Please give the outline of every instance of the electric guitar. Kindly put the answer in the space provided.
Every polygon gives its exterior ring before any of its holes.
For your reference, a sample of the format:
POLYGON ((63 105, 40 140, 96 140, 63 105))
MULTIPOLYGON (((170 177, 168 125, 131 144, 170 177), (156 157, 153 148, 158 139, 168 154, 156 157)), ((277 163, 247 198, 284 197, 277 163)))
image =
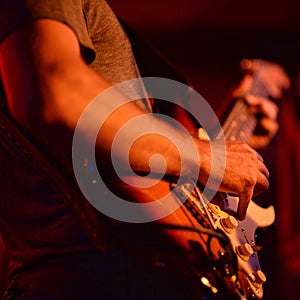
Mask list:
MULTIPOLYGON (((141 199, 155 200, 162 197, 170 191, 174 201, 183 204, 175 213, 158 221, 157 231, 153 230, 153 239, 160 245, 169 244, 162 238, 158 238, 156 232, 163 230, 167 231, 166 240, 171 232, 176 245, 181 244, 175 251, 167 250, 163 247, 148 251, 139 247, 142 245, 149 249, 154 249, 153 244, 149 247, 149 232, 147 232, 147 242, 140 234, 140 229, 137 240, 137 245, 127 245, 136 255, 156 266, 177 271, 175 266, 182 265, 187 261, 187 269, 192 270, 196 276, 200 284, 208 295, 216 295, 217 299, 263 299, 263 285, 266 280, 266 276, 261 269, 258 256, 259 247, 255 241, 255 232, 258 227, 268 227, 275 221, 274 207, 262 208, 252 201, 250 202, 245 220, 239 221, 233 216, 237 208, 238 198, 221 193, 217 194, 218 201, 207 201, 201 191, 201 187, 189 182, 179 185, 175 183, 162 180, 149 189, 127 189, 121 191, 121 195, 127 194, 128 198, 137 197, 141 199), (184 260, 184 256, 190 257, 199 256, 200 260, 195 259, 195 264, 191 265, 192 258, 184 260)), ((257 119, 250 110, 244 99, 238 99, 233 107, 222 128, 225 139, 233 139, 247 142, 256 129, 257 119)), ((253 75, 253 82, 248 92, 253 95, 265 97, 269 96, 262 77, 258 73, 253 75)), ((268 63, 264 62, 264 67, 268 68, 268 63)), ((200 139, 204 137, 200 130, 200 139)), ((147 183, 152 179, 146 178, 147 183)), ((127 178, 127 184, 131 180, 127 178)))

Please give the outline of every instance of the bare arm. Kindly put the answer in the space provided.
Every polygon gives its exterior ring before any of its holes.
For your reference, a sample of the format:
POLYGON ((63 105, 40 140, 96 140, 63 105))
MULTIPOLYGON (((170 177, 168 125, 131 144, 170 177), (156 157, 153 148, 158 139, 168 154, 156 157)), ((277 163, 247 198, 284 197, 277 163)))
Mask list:
MULTIPOLYGON (((28 132, 39 138, 45 135, 70 154, 73 133, 80 115, 93 98, 112 85, 87 66, 81 57, 78 41, 73 31, 67 26, 57 21, 45 19, 32 22, 25 27, 17 30, 9 35, 2 44, 0 50, 0 67, 8 100, 10 110, 13 116, 28 132)), ((226 153, 219 153, 226 156, 226 166, 220 190, 234 193, 240 196, 239 214, 242 219, 245 215, 246 209, 253 193, 254 187, 258 186, 263 190, 268 187, 268 172, 256 152, 246 145, 240 142, 227 142, 226 153)), ((149 172, 149 158, 156 153, 164 157, 167 163, 166 173, 176 176, 180 174, 180 159, 184 160, 186 176, 190 176, 189 171, 199 164, 197 158, 193 156, 180 157, 176 147, 166 138, 153 134, 144 139, 139 139, 130 150, 130 162, 133 169, 139 172, 149 172)), ((127 121, 145 114, 132 103, 127 103, 108 118, 101 130, 101 141, 96 144, 97 150, 103 154, 109 155, 111 144, 115 135, 127 121)), ((201 165, 198 180, 205 184, 210 172, 211 160, 210 143, 194 139, 198 154, 201 159, 201 165)), ((163 122, 155 120, 149 115, 148 125, 158 127, 165 126, 163 122)), ((174 135, 174 139, 180 139, 181 135, 170 128, 166 136, 174 135)), ((97 123, 97 113, 90 115, 90 125, 97 123)), ((109 100, 102 103, 102 110, 109 109, 109 100)), ((127 100, 120 94, 115 100, 122 102, 127 100)), ((121 165, 127 153, 121 153, 119 159, 121 165)), ((88 134, 89 128, 87 123, 84 134, 88 134)))

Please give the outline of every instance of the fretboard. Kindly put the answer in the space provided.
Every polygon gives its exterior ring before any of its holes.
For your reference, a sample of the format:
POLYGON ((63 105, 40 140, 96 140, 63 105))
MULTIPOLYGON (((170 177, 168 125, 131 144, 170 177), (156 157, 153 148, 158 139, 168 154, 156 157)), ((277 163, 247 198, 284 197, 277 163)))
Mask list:
MULTIPOLYGON (((243 98, 239 98, 236 102, 234 106, 222 127, 224 138, 227 140, 238 140, 246 143, 248 142, 256 127, 257 123, 257 119, 254 115, 250 110, 247 104, 243 98)), ((253 83, 249 89, 248 93, 256 96, 264 97, 268 98, 269 96, 268 92, 265 86, 258 76, 253 75, 253 83)), ((222 137, 222 133, 217 134, 217 139, 222 137)))
MULTIPOLYGON (((257 123, 257 119, 249 110, 248 106, 243 99, 238 99, 233 108, 231 112, 227 118, 222 128, 225 140, 238 140, 247 143, 252 135, 257 123)), ((221 138, 218 135, 217 138, 221 138)))

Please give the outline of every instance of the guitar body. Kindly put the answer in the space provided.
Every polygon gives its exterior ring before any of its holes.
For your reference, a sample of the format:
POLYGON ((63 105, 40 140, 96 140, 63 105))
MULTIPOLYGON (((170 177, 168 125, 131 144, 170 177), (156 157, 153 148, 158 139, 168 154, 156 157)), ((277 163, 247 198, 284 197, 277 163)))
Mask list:
MULTIPOLYGON (((263 298, 263 284, 266 279, 260 268, 258 253, 260 247, 256 245, 255 238, 255 232, 257 228, 263 228, 271 226, 275 220, 275 211, 273 206, 269 206, 268 208, 263 208, 259 206, 253 201, 251 201, 248 207, 245 220, 238 222, 238 226, 230 233, 230 240, 233 247, 235 248, 247 243, 251 246, 254 251, 247 261, 243 260, 240 255, 238 255, 239 265, 239 269, 243 275, 240 277, 247 281, 248 286, 246 291, 248 296, 259 299, 263 298)), ((227 210, 230 214, 231 211, 236 211, 238 202, 238 197, 229 197, 227 210)))
MULTIPOLYGON (((158 183, 155 179, 131 176, 126 178, 126 183, 120 181, 115 187, 114 193, 121 195, 123 199, 130 201, 137 198, 139 203, 146 203, 167 197, 169 201, 177 203, 180 207, 162 219, 144 224, 123 224, 118 227, 120 240, 124 247, 136 257, 154 267, 159 268, 162 272, 184 274, 200 299, 248 299, 261 299, 263 295, 262 285, 265 279, 260 267, 255 244, 255 230, 259 227, 270 226, 274 221, 275 214, 272 207, 265 209, 251 202, 246 219, 230 230, 224 224, 223 219, 232 218, 238 202, 238 198, 224 199, 222 210, 218 205, 209 203, 203 208, 200 204, 194 190, 188 187, 188 194, 185 186, 170 185, 169 181, 161 180, 158 183), (238 250, 238 247, 247 243, 254 252, 245 260, 238 250), (145 188, 135 188, 137 181, 151 187, 145 188), (213 234, 221 234, 221 238, 213 234), (230 242, 226 244, 226 236, 230 242)), ((155 215, 155 211, 149 213, 155 215)))

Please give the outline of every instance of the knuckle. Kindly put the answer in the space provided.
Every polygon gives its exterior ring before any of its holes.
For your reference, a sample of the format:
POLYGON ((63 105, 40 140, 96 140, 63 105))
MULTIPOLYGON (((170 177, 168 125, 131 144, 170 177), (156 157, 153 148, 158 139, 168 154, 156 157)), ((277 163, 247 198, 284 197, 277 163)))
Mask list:
POLYGON ((249 187, 250 187, 254 186, 257 182, 257 172, 255 171, 249 172, 249 174, 246 178, 245 176, 245 185, 249 187))
POLYGON ((245 186, 249 188, 255 186, 256 182, 257 182, 256 179, 255 180, 252 176, 251 178, 248 178, 246 182, 245 186))

